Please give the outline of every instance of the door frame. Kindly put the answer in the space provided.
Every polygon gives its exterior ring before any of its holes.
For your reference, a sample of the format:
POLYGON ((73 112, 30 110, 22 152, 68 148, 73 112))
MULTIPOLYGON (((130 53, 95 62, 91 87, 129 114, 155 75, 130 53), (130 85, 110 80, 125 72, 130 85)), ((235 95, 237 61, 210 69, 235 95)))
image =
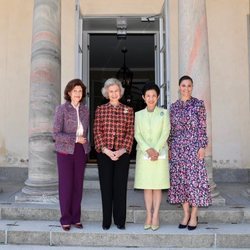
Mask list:
MULTIPOLYGON (((155 38, 155 82, 160 88, 160 96, 159 105, 169 109, 171 101, 170 88, 171 77, 170 72, 170 41, 169 37, 170 33, 169 31, 170 27, 169 22, 169 0, 164 0, 162 10, 158 15, 153 17, 158 18, 159 25, 159 29, 154 31, 128 31, 128 34, 154 34, 155 38)), ((76 7, 75 16, 76 37, 75 60, 75 75, 81 79, 87 86, 87 90, 86 103, 89 107, 89 93, 90 89, 89 84, 89 34, 116 34, 116 30, 112 29, 103 31, 99 31, 93 30, 83 31, 83 24, 85 17, 81 16, 80 9, 80 0, 75 0, 76 7), (88 46, 84 46, 85 43, 88 46)), ((145 18, 145 16, 138 15, 133 17, 123 17, 126 18, 145 18)), ((108 18, 106 17, 97 16, 99 17, 90 17, 94 19, 108 18)), ((119 16, 112 16, 113 19, 122 18, 119 16)), ((148 17, 148 19, 152 17, 148 17)))
MULTIPOLYGON (((83 71, 82 78, 83 82, 86 83, 87 91, 87 93, 86 98, 87 96, 86 104, 88 104, 89 106, 90 100, 89 101, 90 95, 89 96, 90 87, 90 62, 89 64, 90 56, 90 36, 93 34, 109 34, 116 35, 116 32, 112 31, 83 31, 83 37, 82 41, 85 42, 86 46, 83 46, 82 51, 83 61, 82 59, 83 64, 82 71, 83 71)), ((147 32, 138 31, 134 31, 132 32, 128 32, 129 36, 130 34, 139 35, 146 35, 144 34, 153 35, 154 37, 154 51, 155 51, 154 55, 155 75, 155 82, 158 83, 159 81, 159 50, 157 49, 159 46, 159 33, 158 31, 154 32, 151 31, 147 32)))

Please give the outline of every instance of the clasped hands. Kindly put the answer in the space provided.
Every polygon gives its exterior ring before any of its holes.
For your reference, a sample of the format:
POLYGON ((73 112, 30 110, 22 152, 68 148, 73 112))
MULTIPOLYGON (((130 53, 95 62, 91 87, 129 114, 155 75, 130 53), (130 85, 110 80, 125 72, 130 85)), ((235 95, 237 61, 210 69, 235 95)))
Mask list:
POLYGON ((146 150, 147 153, 150 159, 150 160, 154 161, 158 160, 159 153, 153 148, 150 148, 146 150))
POLYGON ((104 148, 103 147, 102 152, 105 154, 109 157, 110 157, 111 160, 115 161, 119 159, 119 157, 125 153, 126 153, 126 149, 124 148, 114 151, 110 150, 106 148, 104 148))

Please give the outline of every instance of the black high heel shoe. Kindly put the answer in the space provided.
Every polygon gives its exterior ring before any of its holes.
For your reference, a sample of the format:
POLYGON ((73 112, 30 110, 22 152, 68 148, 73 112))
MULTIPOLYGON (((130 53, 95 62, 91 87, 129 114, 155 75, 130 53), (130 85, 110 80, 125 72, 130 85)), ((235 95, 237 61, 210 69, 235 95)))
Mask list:
POLYGON ((192 226, 188 225, 188 230, 195 230, 197 228, 198 222, 198 215, 197 217, 197 222, 196 226, 192 226))
POLYGON ((185 229, 188 225, 189 224, 183 225, 185 224, 179 224, 178 228, 181 229, 185 229))
POLYGON ((187 222, 187 224, 185 224, 185 225, 180 223, 178 227, 180 229, 185 229, 188 225, 190 218, 190 216, 187 222))

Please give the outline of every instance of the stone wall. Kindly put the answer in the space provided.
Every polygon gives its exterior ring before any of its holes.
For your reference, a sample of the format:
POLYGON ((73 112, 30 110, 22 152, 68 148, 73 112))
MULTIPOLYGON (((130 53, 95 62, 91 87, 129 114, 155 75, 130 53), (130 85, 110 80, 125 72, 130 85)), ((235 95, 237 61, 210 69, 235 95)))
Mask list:
MULTIPOLYGON (((250 169, 250 117, 249 50, 249 28, 247 16, 249 12, 249 0, 207 0, 207 13, 209 44, 211 91, 212 103, 212 139, 213 165, 215 169, 250 169)), ((9 0, 0 2, 0 28, 1 32, 0 41, 0 84, 1 88, 0 95, 0 167, 28 167, 28 133, 29 99, 31 44, 33 7, 33 0, 9 0)), ((75 10, 74 1, 68 0, 62 0, 62 26, 61 30, 62 40, 62 90, 75 73, 75 60, 74 55, 76 47, 75 30, 75 10)), ((178 86, 178 0, 169 0, 170 19, 171 70, 171 93, 172 101, 175 101, 178 96, 177 92, 178 86)), ((92 11, 95 3, 93 0, 91 5, 92 11)))

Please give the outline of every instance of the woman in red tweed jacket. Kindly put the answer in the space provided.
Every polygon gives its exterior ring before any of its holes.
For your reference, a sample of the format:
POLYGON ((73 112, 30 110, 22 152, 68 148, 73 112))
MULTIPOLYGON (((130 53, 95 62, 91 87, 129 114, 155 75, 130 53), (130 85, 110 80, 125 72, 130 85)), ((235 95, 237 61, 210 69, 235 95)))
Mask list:
POLYGON ((97 107, 95 115, 94 126, 94 135, 95 147, 97 152, 98 168, 102 199, 103 219, 102 226, 104 230, 108 230, 110 227, 112 219, 112 210, 113 212, 113 219, 118 229, 125 229, 126 215, 126 207, 127 185, 130 158, 129 155, 131 151, 134 137, 134 114, 133 109, 119 102, 124 93, 124 89, 122 86, 120 81, 114 78, 110 78, 105 83, 102 89, 102 93, 105 98, 109 99, 109 103, 97 107))

